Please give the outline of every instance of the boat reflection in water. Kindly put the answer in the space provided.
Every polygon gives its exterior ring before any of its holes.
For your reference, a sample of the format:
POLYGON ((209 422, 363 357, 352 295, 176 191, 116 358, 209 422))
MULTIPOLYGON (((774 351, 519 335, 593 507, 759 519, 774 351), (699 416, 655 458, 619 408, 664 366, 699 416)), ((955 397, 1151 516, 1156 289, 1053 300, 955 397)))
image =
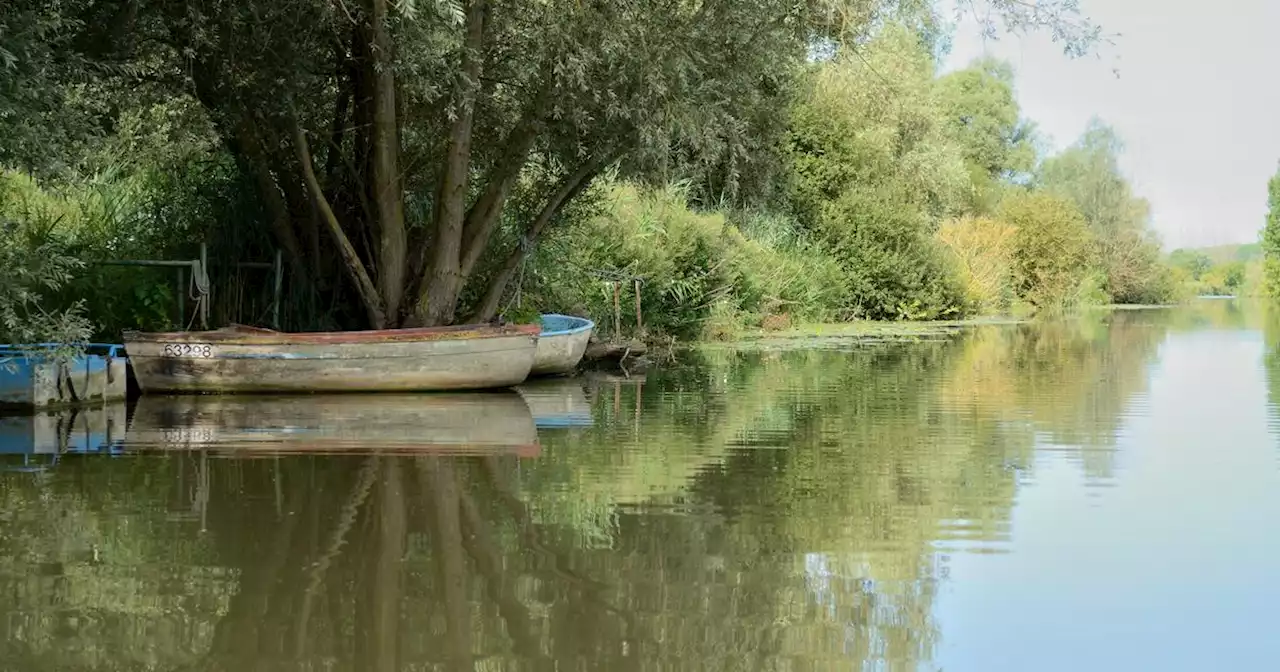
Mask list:
POLYGON ((78 454, 119 453, 126 434, 127 408, 124 401, 91 406, 71 407, 17 414, 0 415, 0 456, 6 456, 0 463, 0 470, 39 471, 49 464, 56 463, 60 455, 71 453, 78 454))
POLYGON ((540 451, 533 417, 523 398, 513 391, 460 393, 264 396, 144 396, 138 400, 124 443, 126 451, 197 450, 231 453, 239 457, 301 453, 315 454, 370 453, 462 455, 471 454, 515 454, 525 457, 536 456, 540 451))
POLYGON ((590 404, 585 394, 581 381, 576 379, 556 378, 545 378, 527 381, 516 388, 531 412, 536 426, 540 429, 548 429, 591 426, 593 422, 590 404))

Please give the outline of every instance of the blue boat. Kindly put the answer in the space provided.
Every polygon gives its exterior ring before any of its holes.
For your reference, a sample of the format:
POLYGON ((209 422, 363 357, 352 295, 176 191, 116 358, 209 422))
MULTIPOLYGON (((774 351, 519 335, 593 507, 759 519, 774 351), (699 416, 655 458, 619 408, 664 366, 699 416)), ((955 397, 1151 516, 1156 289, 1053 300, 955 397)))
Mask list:
POLYGON ((584 354, 595 326, 593 321, 586 318, 557 314, 542 314, 541 319, 541 332, 538 339, 534 363, 530 375, 547 375, 568 373, 576 369, 584 354))
POLYGON ((89 344, 83 353, 61 364, 51 356, 58 344, 46 344, 0 345, 0 409, 30 410, 90 403, 124 400, 127 395, 127 360, 122 344, 89 344))

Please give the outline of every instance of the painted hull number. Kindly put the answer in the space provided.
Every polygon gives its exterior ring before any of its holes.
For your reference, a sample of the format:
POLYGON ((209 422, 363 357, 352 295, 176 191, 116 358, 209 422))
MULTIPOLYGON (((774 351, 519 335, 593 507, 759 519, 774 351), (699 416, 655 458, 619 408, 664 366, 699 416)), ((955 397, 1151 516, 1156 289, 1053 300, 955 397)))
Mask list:
POLYGON ((181 445, 212 443, 216 437, 215 429, 207 427, 185 427, 181 428, 165 428, 161 430, 162 443, 181 445))
POLYGON ((206 344, 176 343, 174 344, 164 344, 162 350, 162 355, 166 357, 197 358, 211 358, 213 355, 212 345, 206 344))

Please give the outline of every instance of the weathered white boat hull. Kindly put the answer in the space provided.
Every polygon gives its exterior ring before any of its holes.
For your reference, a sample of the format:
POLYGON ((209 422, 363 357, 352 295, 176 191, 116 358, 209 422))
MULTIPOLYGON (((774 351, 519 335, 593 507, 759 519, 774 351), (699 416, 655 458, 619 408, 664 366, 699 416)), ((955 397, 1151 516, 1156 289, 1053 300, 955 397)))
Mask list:
POLYGON ((544 315, 543 320, 543 332, 537 340, 537 349, 530 375, 552 375, 572 372, 580 363, 589 343, 594 323, 583 318, 555 315, 544 315), (558 322, 564 322, 563 327, 558 322))
POLYGON ((346 343, 338 333, 304 338, 304 334, 281 334, 279 339, 264 335, 242 338, 220 338, 213 332, 173 335, 125 335, 126 345, 139 387, 146 393, 383 392, 435 391, 511 387, 528 377, 536 351, 536 330, 505 329, 499 335, 457 332, 457 336, 416 340, 400 337, 396 340, 376 340, 369 337, 346 343))

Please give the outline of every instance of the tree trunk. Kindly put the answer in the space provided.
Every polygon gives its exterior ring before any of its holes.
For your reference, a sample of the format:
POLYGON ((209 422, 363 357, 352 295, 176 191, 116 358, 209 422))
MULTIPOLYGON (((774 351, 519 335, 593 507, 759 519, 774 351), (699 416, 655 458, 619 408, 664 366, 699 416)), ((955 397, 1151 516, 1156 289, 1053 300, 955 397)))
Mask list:
POLYGON ((528 254, 534 247, 543 230, 556 216, 564 205, 584 190, 598 173, 615 158, 611 157, 590 160, 573 173, 565 177, 534 220, 528 226, 521 241, 508 257, 502 266, 491 280, 488 290, 470 321, 485 322, 494 318, 499 311, 501 300, 510 281, 528 254))
POLYGON ((430 326, 452 323, 462 282, 460 268, 464 207, 467 196, 475 102, 483 60, 482 51, 487 0, 471 0, 468 10, 467 31, 462 53, 462 79, 455 99, 457 107, 455 119, 450 129, 443 175, 436 203, 434 253, 425 300, 423 321, 430 326))
POLYGON ((353 280, 365 306, 371 327, 375 329, 381 329, 387 326, 386 312, 380 296, 364 265, 341 226, 323 193, 315 173, 305 132, 294 120, 294 139, 295 151, 312 199, 322 218, 325 222, 343 259, 345 267, 353 280))
POLYGON ((371 0, 372 12, 370 20, 371 56, 373 63, 373 100, 371 182, 379 232, 376 262, 376 272, 383 310, 383 325, 392 326, 389 321, 399 322, 399 309, 403 294, 407 255, 403 192, 399 164, 399 144, 396 115, 396 91, 392 40, 389 29, 388 0, 371 0))

